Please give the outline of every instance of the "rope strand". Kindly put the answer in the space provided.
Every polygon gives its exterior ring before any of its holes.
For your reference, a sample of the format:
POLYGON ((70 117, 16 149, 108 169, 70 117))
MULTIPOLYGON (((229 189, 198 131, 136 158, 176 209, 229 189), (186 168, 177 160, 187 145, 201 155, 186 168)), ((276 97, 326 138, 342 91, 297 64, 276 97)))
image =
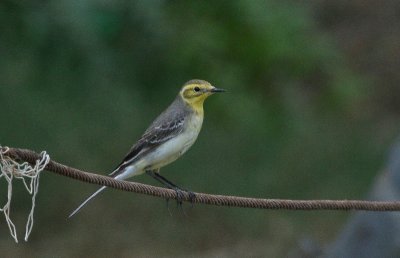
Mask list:
MULTIPOLYGON (((191 199, 188 193, 184 192, 180 198, 184 201, 193 201, 194 203, 221 206, 249 208, 268 209, 301 210, 346 210, 383 211, 400 211, 400 201, 374 201, 352 200, 297 200, 275 199, 267 199, 251 198, 234 196, 216 195, 201 193, 195 193, 195 198, 191 199)), ((116 180, 110 177, 86 172, 60 164, 54 161, 50 160, 45 169, 48 171, 88 183, 111 187, 120 190, 155 196, 167 199, 176 199, 177 195, 175 191, 167 189, 134 182, 116 180)), ((41 158, 40 154, 30 150, 14 148, 9 148, 8 152, 4 154, 17 161, 25 161, 31 164, 35 164, 36 160, 41 158)))

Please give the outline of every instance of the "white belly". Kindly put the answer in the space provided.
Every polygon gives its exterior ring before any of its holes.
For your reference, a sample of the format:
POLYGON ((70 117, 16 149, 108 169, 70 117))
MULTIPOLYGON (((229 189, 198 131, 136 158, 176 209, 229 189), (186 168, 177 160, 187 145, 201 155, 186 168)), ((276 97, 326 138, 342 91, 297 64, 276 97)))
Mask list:
POLYGON ((191 122, 190 120, 183 131, 180 135, 168 141, 161 145, 154 151, 145 157, 146 162, 151 169, 158 169, 174 161, 187 151, 195 142, 201 129, 203 117, 194 117, 191 122))
POLYGON ((196 139, 199 133, 186 133, 177 137, 172 139, 161 145, 154 151, 148 155, 144 157, 144 158, 150 169, 157 169, 162 167, 174 161, 178 158, 184 153, 192 146, 196 139))

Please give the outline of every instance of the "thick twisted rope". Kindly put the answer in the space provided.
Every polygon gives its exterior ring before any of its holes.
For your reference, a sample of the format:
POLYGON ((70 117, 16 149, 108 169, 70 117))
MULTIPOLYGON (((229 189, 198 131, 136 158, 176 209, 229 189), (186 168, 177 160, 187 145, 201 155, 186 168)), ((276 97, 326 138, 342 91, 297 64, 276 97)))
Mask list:
MULTIPOLYGON (((275 199, 268 199, 250 198, 234 196, 216 195, 201 193, 195 193, 195 198, 191 200, 189 194, 184 192, 183 195, 178 197, 176 192, 172 190, 148 185, 135 182, 121 181, 105 176, 90 173, 66 166, 51 160, 44 169, 46 170, 61 175, 65 176, 88 183, 111 187, 116 189, 154 196, 169 199, 175 199, 180 198, 184 201, 191 201, 195 203, 222 206, 250 208, 269 209, 302 210, 353 210, 376 211, 400 211, 400 202, 396 201, 373 201, 351 200, 297 200, 275 199)), ((31 164, 35 164, 36 160, 42 158, 39 154, 33 151, 25 149, 9 148, 8 152, 4 154, 17 161, 25 161, 31 164)))

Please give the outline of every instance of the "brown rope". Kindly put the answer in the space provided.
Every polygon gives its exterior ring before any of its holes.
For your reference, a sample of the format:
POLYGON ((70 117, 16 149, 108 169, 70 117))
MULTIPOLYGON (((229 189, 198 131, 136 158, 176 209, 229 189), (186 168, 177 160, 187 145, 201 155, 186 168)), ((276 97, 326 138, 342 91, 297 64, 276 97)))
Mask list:
MULTIPOLYGON (((296 200, 274 199, 266 199, 250 198, 233 196, 215 195, 200 193, 195 193, 197 197, 192 201, 195 203, 207 204, 221 206, 269 209, 302 210, 354 210, 377 211, 400 211, 400 202, 396 201, 372 201, 350 200, 296 200)), ((80 170, 63 165, 54 161, 50 161, 46 168, 46 170, 65 176, 88 183, 107 186, 117 189, 164 198, 173 199, 177 198, 176 192, 172 190, 148 185, 135 182, 121 181, 105 176, 84 172, 80 170)), ((26 149, 9 148, 8 152, 5 155, 17 161, 25 161, 34 165, 36 160, 40 159, 40 154, 26 149)), ((182 201, 190 201, 189 193, 184 193, 182 197, 182 201)))

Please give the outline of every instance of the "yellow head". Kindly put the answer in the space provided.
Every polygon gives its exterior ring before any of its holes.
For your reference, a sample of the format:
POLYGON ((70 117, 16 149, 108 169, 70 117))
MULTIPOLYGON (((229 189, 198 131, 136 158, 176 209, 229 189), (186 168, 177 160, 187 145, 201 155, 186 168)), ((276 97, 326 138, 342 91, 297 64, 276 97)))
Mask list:
POLYGON ((211 95, 218 92, 223 92, 226 90, 220 89, 219 89, 213 86, 208 82, 203 80, 199 80, 195 79, 196 80, 191 80, 185 83, 182 88, 179 94, 185 102, 191 106, 191 107, 197 111, 202 111, 203 107, 204 100, 211 95))

